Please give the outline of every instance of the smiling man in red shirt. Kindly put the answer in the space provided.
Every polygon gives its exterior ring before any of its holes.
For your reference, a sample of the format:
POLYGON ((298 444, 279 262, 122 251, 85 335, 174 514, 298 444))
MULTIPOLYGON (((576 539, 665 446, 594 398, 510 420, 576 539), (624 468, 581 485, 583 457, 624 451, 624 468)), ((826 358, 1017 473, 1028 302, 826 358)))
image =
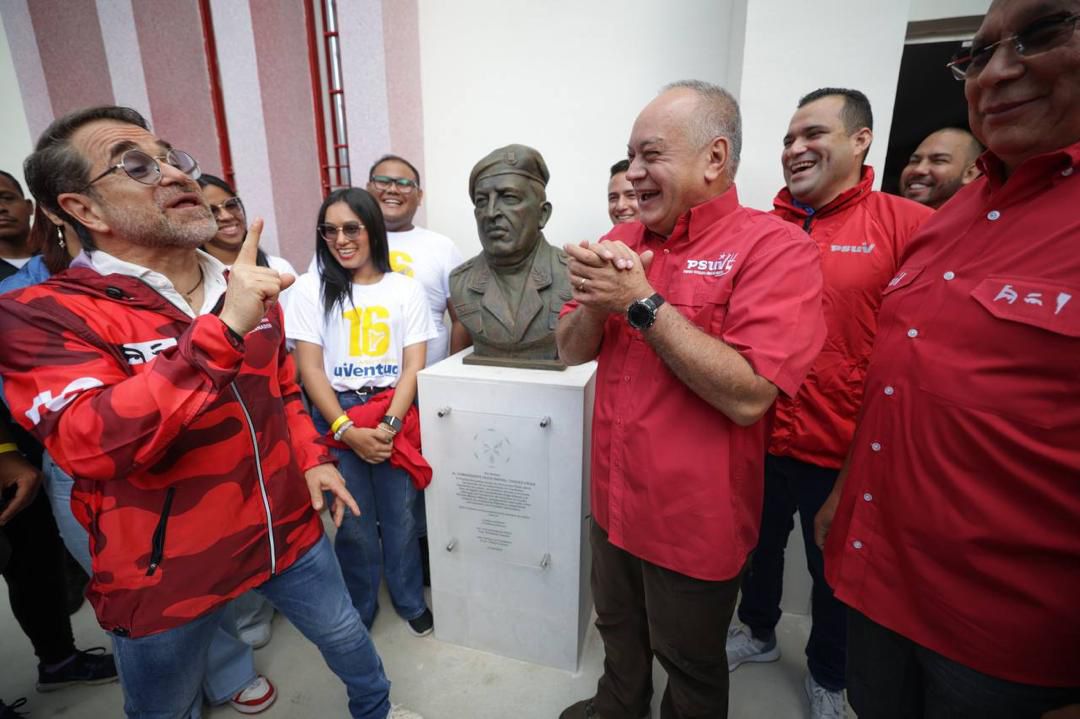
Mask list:
POLYGON ((738 105, 726 90, 690 80, 670 86, 638 115, 629 141, 629 178, 638 196, 641 222, 618 225, 599 244, 567 247, 574 299, 565 306, 556 332, 560 357, 572 364, 598 359, 591 463, 592 587, 607 659, 595 696, 564 710, 561 719, 618 719, 648 715, 652 690, 652 659, 655 654, 669 676, 662 707, 663 717, 727 717, 728 675, 723 645, 738 591, 738 578, 757 539, 768 422, 762 421, 779 393, 794 395, 824 339, 820 265, 816 249, 799 227, 740 205, 734 183, 741 139, 738 105))
POLYGON ((832 596, 825 579, 822 553, 813 542, 813 518, 830 493, 849 448, 862 395, 862 381, 872 347, 882 290, 895 272, 905 243, 933 211, 909 200, 873 190, 874 169, 863 163, 873 138, 871 105, 862 91, 824 87, 801 98, 784 137, 781 158, 785 185, 774 199, 774 214, 807 230, 821 255, 824 281, 823 309, 828 330, 825 344, 797 395, 777 399, 776 418, 765 466, 765 493, 759 542, 743 582, 738 617, 745 626, 732 626, 727 643, 728 665, 733 669, 743 663, 773 661, 780 657, 774 630, 781 616, 785 548, 798 510, 804 537, 807 565, 813 580, 812 629, 806 649, 808 671, 805 681, 812 719, 834 719, 845 715, 844 689, 846 608, 832 596))
POLYGON ((912 239, 883 297, 877 338, 866 379, 864 403, 847 468, 817 520, 819 540, 827 531, 826 569, 837 597, 850 607, 848 631, 848 693, 860 719, 927 717, 1033 718, 1064 705, 1080 703, 1080 623, 1075 606, 1080 590, 1080 224, 1080 35, 1076 31, 1080 3, 1076 0, 994 1, 973 41, 950 66, 964 84, 972 130, 988 149, 979 162, 985 175, 958 192, 912 239))

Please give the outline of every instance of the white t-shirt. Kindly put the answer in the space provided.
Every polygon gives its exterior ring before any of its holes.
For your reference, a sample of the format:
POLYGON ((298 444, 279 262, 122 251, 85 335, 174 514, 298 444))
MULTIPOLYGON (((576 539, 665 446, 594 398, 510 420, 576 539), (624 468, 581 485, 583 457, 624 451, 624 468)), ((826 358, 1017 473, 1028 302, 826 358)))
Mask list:
MULTIPOLYGON (((415 227, 411 230, 400 232, 388 232, 388 241, 391 265, 394 271, 415 278, 422 286, 426 295, 437 337, 428 342, 426 366, 429 366, 445 358, 449 351, 449 331, 444 318, 450 293, 448 280, 451 271, 463 262, 460 252, 450 238, 422 227, 415 227)), ((308 272, 317 272, 317 257, 313 257, 308 272)))
POLYGON ((335 392, 364 388, 395 386, 401 371, 404 347, 435 338, 436 334, 420 284, 399 273, 386 273, 379 282, 370 285, 352 284, 352 303, 346 300, 344 308, 336 306, 328 318, 324 313, 320 276, 316 273, 306 273, 293 285, 286 308, 286 338, 319 345, 323 348, 324 370, 335 392))

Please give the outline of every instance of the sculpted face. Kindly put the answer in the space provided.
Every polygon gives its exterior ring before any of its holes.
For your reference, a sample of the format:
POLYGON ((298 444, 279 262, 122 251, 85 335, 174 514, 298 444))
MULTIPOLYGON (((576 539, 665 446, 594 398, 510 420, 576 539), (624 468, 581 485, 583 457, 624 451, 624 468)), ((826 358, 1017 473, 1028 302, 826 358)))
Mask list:
POLYGON ((30 200, 24 197, 19 188, 9 179, 0 174, 0 241, 9 241, 19 243, 24 242, 29 235, 30 227, 30 217, 32 213, 33 206, 30 200))
POLYGON ((625 174, 637 194, 640 221, 652 231, 662 235, 670 235, 679 217, 695 206, 709 200, 707 173, 711 158, 710 146, 698 147, 691 141, 688 131, 699 102, 695 93, 685 88, 677 88, 661 94, 646 106, 635 121, 628 146, 629 171, 625 174))
POLYGON ((901 173, 900 182, 901 191, 904 197, 937 209, 964 185, 977 177, 979 173, 974 164, 977 157, 971 138, 965 133, 953 130, 943 130, 930 134, 917 148, 901 173))
POLYGON ((490 263, 497 266, 512 266, 521 262, 529 256, 541 237, 541 231, 550 217, 551 207, 538 183, 524 176, 513 174, 501 174, 483 178, 477 182, 473 191, 474 213, 484 254, 490 263))
POLYGON ((859 181, 862 155, 869 146, 872 136, 868 128, 849 134, 842 117, 845 101, 844 96, 826 96, 806 104, 794 113, 783 141, 782 166, 785 182, 792 196, 800 202, 819 209, 859 181))
MULTIPOLYGON (((109 235, 128 244, 152 247, 200 247, 217 233, 217 224, 195 181, 160 158, 161 180, 157 185, 146 185, 128 177, 122 169, 114 171, 99 180, 82 193, 66 193, 58 198, 63 206, 67 197, 84 197, 88 199, 88 210, 94 217, 87 216, 93 226, 87 225, 92 232, 109 235)), ((154 157, 163 156, 169 148, 168 144, 138 126, 111 120, 98 120, 83 126, 72 135, 71 144, 86 160, 89 166, 89 178, 95 177, 119 162, 123 152, 129 149, 139 149, 154 157)))
POLYGON ((613 224, 636 221, 638 217, 638 211, 637 196, 632 184, 626 178, 627 173, 623 172, 610 177, 608 189, 608 208, 609 216, 613 224))
MULTIPOLYGON (((1011 42, 1001 43, 979 73, 967 77, 964 84, 969 110, 969 123, 975 136, 1011 168, 1037 155, 1064 147, 1080 140, 1080 34, 1074 28, 1066 35, 1064 29, 1055 39, 1064 41, 1042 52, 1020 57, 1011 42)), ((1080 0, 997 0, 991 6, 974 38, 972 48, 979 48, 1048 21, 1080 12, 1080 0)))
MULTIPOLYGON (((384 190, 369 181, 366 188, 378 201, 388 233, 411 230, 413 226, 413 220, 422 200, 423 192, 417 185, 407 195, 397 183, 391 184, 384 190)), ((397 179, 407 179, 417 183, 418 178, 406 164, 397 160, 386 160, 375 167, 372 174, 397 179)))

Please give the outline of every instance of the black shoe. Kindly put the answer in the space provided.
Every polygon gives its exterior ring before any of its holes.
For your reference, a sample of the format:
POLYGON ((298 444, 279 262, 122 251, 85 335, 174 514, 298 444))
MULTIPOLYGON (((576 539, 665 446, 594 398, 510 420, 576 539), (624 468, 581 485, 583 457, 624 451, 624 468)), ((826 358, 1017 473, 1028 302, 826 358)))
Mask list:
POLYGON ((434 624, 433 615, 430 609, 425 608, 424 613, 418 617, 407 621, 410 632, 415 636, 422 637, 432 633, 434 624))
POLYGON ((27 701, 25 698, 20 698, 10 705, 5 704, 3 701, 0 701, 0 719, 20 719, 29 715, 20 711, 15 711, 25 705, 27 701))
POLYGON ((559 715, 559 719, 601 719, 594 706, 592 698, 575 703, 567 708, 559 715))
POLYGON ((49 692, 77 684, 85 684, 92 685, 112 682, 117 680, 117 672, 112 655, 106 653, 104 647, 96 647, 86 651, 76 650, 74 659, 54 671, 46 671, 40 663, 38 669, 38 681, 36 687, 39 692, 49 692))

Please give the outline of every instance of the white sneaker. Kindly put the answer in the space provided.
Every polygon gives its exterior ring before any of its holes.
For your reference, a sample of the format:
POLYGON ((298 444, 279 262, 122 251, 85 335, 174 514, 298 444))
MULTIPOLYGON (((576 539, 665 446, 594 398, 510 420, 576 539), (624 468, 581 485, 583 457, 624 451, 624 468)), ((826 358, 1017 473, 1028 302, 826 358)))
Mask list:
POLYGON ((423 719, 422 715, 421 715, 406 708, 401 705, 391 705, 391 710, 385 719, 423 719))
POLYGON ((256 714, 266 710, 276 701, 276 690, 273 684, 264 676, 258 675, 253 682, 233 697, 229 703, 237 712, 244 714, 256 714))
POLYGON ((752 662, 770 662, 779 659, 780 653, 775 636, 768 642, 755 639, 747 627, 733 624, 729 629, 726 644, 726 650, 729 672, 733 671, 743 663, 752 662))
POLYGON ((831 691, 818 684, 808 672, 804 684, 810 705, 810 719, 846 719, 846 703, 843 691, 831 691))

